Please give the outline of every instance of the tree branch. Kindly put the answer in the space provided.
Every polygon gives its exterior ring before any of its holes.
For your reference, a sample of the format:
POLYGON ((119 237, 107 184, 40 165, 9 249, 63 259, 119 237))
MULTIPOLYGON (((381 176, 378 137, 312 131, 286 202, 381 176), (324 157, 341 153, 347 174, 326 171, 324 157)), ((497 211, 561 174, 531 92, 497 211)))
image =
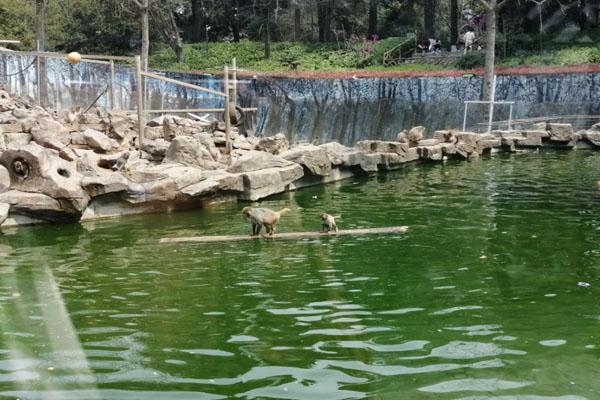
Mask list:
POLYGON ((508 1, 509 0, 502 0, 502 2, 501 0, 499 4, 498 2, 497 8, 498 10, 502 8, 508 1))
POLYGON ((493 9, 491 5, 485 0, 479 0, 479 1, 484 7, 488 11, 493 11, 493 9))
POLYGON ((143 8, 143 4, 138 0, 131 0, 137 7, 142 8, 143 8))

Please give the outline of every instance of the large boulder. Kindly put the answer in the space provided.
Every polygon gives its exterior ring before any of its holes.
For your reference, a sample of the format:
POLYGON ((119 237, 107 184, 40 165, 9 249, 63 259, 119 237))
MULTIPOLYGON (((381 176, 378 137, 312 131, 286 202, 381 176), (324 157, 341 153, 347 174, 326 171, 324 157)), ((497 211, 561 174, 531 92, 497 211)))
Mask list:
POLYGON ((273 168, 284 168, 294 164, 296 164, 283 158, 266 152, 256 151, 247 151, 232 164, 227 170, 227 172, 234 173, 243 173, 256 171, 273 168))
POLYGON ((568 142, 573 139, 573 132, 574 134, 573 128, 571 124, 553 123, 547 123, 547 130, 551 141, 568 142))
POLYGON ((105 152, 109 152, 112 148, 112 143, 110 139, 103 133, 97 130, 93 129, 86 129, 83 133, 84 139, 89 147, 95 150, 105 152))
POLYGON ((69 222, 76 221, 81 217, 76 214, 65 212, 64 203, 47 195, 40 193, 27 192, 16 190, 10 190, 0 194, 0 203, 6 203, 10 205, 11 211, 38 219, 53 222, 69 222))
POLYGON ((583 132, 582 137, 596 147, 600 147, 600 129, 596 130, 592 129, 593 130, 588 130, 583 132))
POLYGON ((220 165, 214 161, 216 161, 207 147, 201 143, 201 139, 194 137, 182 136, 178 136, 174 138, 166 152, 164 162, 169 163, 177 163, 185 165, 196 166, 207 169, 216 169, 220 165))
POLYGON ((163 139, 149 140, 145 138, 141 149, 145 152, 151 155, 153 160, 160 161, 165 157, 166 153, 170 146, 169 142, 163 139))
POLYGON ((300 178, 304 175, 303 167, 295 163, 291 163, 284 167, 261 169, 243 174, 243 191, 240 195, 240 199, 244 200, 255 201, 273 194, 284 192, 289 184, 300 178))
POLYGON ((10 176, 7 170, 4 166, 0 165, 0 193, 1 193, 8 190, 10 186, 10 176))
POLYGON ((331 142, 318 146, 325 150, 330 161, 334 166, 343 166, 348 167, 357 165, 360 163, 359 156, 363 153, 355 149, 345 146, 337 142, 331 142))
POLYGON ((9 172, 11 184, 11 189, 19 190, 24 192, 39 193, 49 196, 59 201, 65 214, 69 214, 71 219, 78 219, 89 202, 89 197, 80 185, 82 176, 76 169, 74 163, 70 163, 58 157, 57 153, 36 144, 32 143, 17 149, 9 149, 0 155, 0 162, 9 172))
POLYGON ((301 165, 313 175, 322 176, 327 176, 331 174, 332 165, 325 150, 317 146, 309 144, 297 146, 281 154, 281 157, 289 161, 291 161, 301 165))
POLYGON ((105 173, 93 176, 85 176, 82 178, 81 185, 90 197, 95 197, 106 194, 113 193, 124 192, 128 190, 129 186, 129 181, 124 176, 119 173, 105 173))
POLYGON ((407 152, 410 146, 406 143, 395 141, 366 140, 355 143, 355 147, 365 152, 372 153, 378 152, 381 153, 395 153, 401 155, 407 152))
POLYGON ((0 203, 0 225, 7 219, 9 212, 10 208, 10 204, 6 203, 0 203))
POLYGON ((0 153, 6 150, 7 148, 5 138, 4 139, 4 134, 0 133, 0 153))
POLYGON ((71 136, 68 129, 60 123, 46 116, 41 115, 36 118, 36 123, 31 130, 32 137, 35 142, 45 147, 56 148, 62 148, 70 144, 71 140, 71 136))
POLYGON ((282 153, 289 148, 289 143, 287 139, 284 134, 280 133, 273 136, 265 137, 260 139, 257 146, 257 150, 264 151, 277 155, 282 153))

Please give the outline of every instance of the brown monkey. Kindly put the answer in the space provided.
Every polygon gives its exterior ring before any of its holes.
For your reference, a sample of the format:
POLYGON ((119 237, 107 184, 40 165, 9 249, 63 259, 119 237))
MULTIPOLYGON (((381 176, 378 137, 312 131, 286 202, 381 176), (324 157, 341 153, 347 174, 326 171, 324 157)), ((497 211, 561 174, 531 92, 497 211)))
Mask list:
MULTIPOLYGON (((322 232, 330 232, 333 230, 338 233, 338 228, 336 223, 335 221, 335 217, 326 213, 322 213, 321 212, 320 217, 322 221, 322 232)), ((335 216, 338 217, 340 216, 335 216)))
POLYGON ((277 224, 282 214, 291 211, 287 207, 279 211, 275 211, 267 208, 259 208, 245 207, 242 211, 243 215, 250 220, 251 224, 252 232, 251 236, 258 236, 263 226, 264 226, 268 235, 273 236, 276 224, 277 224))

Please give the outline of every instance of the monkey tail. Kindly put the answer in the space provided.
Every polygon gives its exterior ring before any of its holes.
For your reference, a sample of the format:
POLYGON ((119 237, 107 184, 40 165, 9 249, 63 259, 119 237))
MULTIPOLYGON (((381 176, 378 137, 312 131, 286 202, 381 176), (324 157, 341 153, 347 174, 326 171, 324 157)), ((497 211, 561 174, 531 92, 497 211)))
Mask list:
POLYGON ((291 212, 292 211, 288 208, 283 208, 285 209, 281 209, 278 213, 281 215, 285 214, 286 213, 291 212))

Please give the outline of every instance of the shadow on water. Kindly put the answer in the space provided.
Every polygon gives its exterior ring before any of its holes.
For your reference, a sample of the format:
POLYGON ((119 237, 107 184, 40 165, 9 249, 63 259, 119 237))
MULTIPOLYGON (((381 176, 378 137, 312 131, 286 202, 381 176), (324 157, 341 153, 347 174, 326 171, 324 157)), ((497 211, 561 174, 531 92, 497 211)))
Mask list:
POLYGON ((421 399, 596 399, 600 392, 597 375, 600 352, 599 268, 600 210, 596 182, 600 174, 600 155, 584 152, 499 156, 474 162, 419 165, 365 179, 349 180, 272 197, 261 204, 276 209, 288 206, 294 211, 282 219, 280 231, 319 230, 319 212, 341 213, 340 228, 410 225, 407 234, 332 237, 294 241, 255 241, 193 245, 158 245, 159 238, 195 235, 238 234, 249 230, 239 211, 245 204, 223 203, 198 212, 140 216, 70 225, 27 227, 0 235, 0 398, 47 399, 287 398, 292 399, 400 398, 421 399))

